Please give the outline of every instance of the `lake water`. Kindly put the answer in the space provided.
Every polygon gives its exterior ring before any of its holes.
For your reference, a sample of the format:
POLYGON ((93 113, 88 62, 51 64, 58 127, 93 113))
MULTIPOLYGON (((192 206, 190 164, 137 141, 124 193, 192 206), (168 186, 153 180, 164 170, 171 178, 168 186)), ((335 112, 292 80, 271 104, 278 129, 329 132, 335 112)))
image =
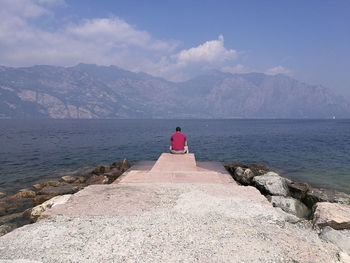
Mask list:
POLYGON ((29 186, 36 182, 53 178, 77 170, 103 163, 108 164, 120 159, 126 158, 132 161, 143 160, 156 160, 162 152, 168 152, 169 138, 176 126, 181 126, 188 138, 190 151, 196 154, 197 160, 211 160, 227 162, 234 161, 264 163, 277 170, 287 177, 308 182, 316 186, 336 189, 350 193, 350 120, 0 120, 0 191, 12 192, 20 188, 29 186))

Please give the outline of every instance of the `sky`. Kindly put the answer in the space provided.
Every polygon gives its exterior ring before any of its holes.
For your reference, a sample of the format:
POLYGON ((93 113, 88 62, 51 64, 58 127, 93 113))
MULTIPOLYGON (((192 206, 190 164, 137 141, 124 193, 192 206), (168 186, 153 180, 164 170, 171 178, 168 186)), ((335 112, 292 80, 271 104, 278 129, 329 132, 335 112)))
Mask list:
POLYGON ((255 0, 230 1, 220 0, 214 1, 202 0, 198 1, 132 0, 0 0, 0 65, 16 67, 29 66, 40 64, 70 66, 80 63, 91 63, 101 65, 115 65, 136 72, 144 72, 174 81, 182 81, 214 69, 234 73, 262 72, 268 74, 284 74, 309 84, 322 85, 350 99, 350 0, 310 0, 306 1, 288 0, 255 0))

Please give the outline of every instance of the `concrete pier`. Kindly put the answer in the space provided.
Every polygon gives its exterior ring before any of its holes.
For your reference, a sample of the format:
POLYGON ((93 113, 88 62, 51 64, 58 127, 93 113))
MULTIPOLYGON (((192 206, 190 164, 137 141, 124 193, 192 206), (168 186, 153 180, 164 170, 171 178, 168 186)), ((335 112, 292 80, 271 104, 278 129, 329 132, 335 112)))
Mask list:
POLYGON ((322 241, 311 227, 292 216, 272 207, 265 197, 253 187, 238 186, 219 162, 196 162, 194 154, 178 155, 162 154, 156 162, 142 162, 132 168, 110 185, 92 185, 75 194, 64 204, 56 206, 44 213, 44 217, 37 222, 15 230, 0 238, 0 262, 225 262, 336 262, 338 249, 333 245, 322 241))
POLYGON ((168 183, 236 183, 227 172, 220 163, 214 162, 201 162, 198 167, 197 165, 194 154, 186 154, 176 155, 168 153, 163 153, 156 162, 151 169, 142 168, 132 169, 114 183, 161 183, 159 182, 168 183))

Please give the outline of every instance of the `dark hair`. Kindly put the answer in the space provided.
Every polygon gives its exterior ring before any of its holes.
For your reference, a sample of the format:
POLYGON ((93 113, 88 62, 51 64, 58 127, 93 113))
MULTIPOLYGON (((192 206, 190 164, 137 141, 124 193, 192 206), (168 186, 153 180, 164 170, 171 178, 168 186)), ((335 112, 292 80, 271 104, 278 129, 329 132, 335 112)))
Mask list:
POLYGON ((181 128, 180 127, 176 127, 176 131, 181 131, 181 128))

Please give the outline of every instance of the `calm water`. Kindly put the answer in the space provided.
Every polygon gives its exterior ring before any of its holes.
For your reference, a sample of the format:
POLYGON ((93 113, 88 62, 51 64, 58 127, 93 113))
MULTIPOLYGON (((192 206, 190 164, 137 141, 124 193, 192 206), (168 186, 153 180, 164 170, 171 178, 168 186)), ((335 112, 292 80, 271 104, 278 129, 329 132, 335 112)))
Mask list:
POLYGON ((198 160, 239 161, 264 163, 279 170, 283 174, 288 177, 310 182, 314 185, 337 189, 350 193, 350 120, 0 120, 0 191, 10 192, 43 180, 101 163, 110 163, 119 159, 126 158, 133 161, 142 160, 155 160, 163 152, 167 152, 169 136, 177 125, 181 126, 189 141, 190 151, 195 153, 198 160))

